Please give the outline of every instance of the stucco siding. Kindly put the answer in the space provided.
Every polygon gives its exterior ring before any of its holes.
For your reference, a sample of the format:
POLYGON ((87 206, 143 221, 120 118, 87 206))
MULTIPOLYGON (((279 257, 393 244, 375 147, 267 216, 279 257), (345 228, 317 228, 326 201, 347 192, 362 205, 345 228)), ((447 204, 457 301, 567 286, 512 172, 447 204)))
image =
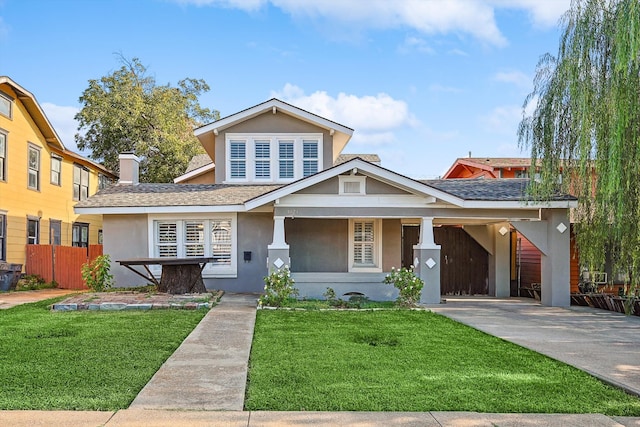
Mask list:
POLYGON ((271 243, 273 235, 273 217, 271 213, 238 213, 237 220, 237 278, 220 278, 204 279, 205 285, 208 289, 219 289, 231 292, 262 292, 264 287, 264 277, 268 274, 266 265, 267 259, 267 246, 271 243), (251 261, 244 262, 244 251, 251 252, 251 261))
POLYGON ((286 241, 290 246, 291 268, 292 272, 348 272, 348 219, 324 219, 286 218, 285 223, 285 231, 286 241))
POLYGON ((401 264, 402 226, 400 219, 385 219, 382 223, 382 237, 383 241, 382 248, 382 263, 383 271, 387 272, 391 270, 392 267, 399 268, 401 264))
MULTIPOLYGON (((144 279, 138 276, 116 262, 118 260, 145 257, 149 257, 148 240, 148 226, 147 215, 144 214, 132 215, 104 215, 103 220, 103 253, 110 255, 111 261, 111 273, 113 274, 116 287, 129 287, 149 284, 144 279)), ((133 267, 138 269, 144 273, 143 267, 133 267)))

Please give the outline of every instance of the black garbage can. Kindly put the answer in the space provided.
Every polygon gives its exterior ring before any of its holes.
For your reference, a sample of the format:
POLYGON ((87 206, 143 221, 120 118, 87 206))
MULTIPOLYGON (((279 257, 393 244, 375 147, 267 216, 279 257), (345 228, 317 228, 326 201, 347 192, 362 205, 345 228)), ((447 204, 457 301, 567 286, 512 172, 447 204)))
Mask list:
POLYGON ((13 264, 4 262, 0 262, 0 291, 8 291, 16 288, 17 283, 21 276, 22 264, 13 264))

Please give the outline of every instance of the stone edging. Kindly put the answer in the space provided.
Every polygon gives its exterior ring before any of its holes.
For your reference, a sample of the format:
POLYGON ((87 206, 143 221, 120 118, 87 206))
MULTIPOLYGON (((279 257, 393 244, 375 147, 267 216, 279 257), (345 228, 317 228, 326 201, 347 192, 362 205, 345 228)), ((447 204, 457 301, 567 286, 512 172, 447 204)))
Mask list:
POLYGON ((113 302, 107 302, 103 303, 83 303, 79 304, 75 303, 63 303, 53 304, 52 309, 54 311, 76 311, 80 310, 101 311, 141 310, 172 309, 183 309, 188 310, 209 309, 212 305, 208 302, 189 302, 181 304, 182 303, 136 303, 132 304, 113 302))

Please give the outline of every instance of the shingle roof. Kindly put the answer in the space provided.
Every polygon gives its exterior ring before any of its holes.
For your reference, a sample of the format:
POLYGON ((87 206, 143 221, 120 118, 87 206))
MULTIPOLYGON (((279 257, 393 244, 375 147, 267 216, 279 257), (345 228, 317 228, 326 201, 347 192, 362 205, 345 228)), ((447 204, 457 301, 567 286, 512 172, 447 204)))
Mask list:
POLYGON ((209 155, 205 153, 206 154, 199 154, 192 157, 184 173, 185 174, 204 166, 208 165, 213 163, 209 155))
POLYGON ((152 184, 122 185, 118 184, 107 187, 89 198, 76 204, 75 207, 80 208, 111 207, 146 207, 169 206, 218 206, 242 204, 246 201, 280 187, 282 185, 240 185, 218 184, 152 184))
POLYGON ((334 162, 334 166, 344 163, 351 160, 355 158, 359 158, 365 161, 372 163, 381 163, 380 157, 376 154, 340 154, 334 162))
MULTIPOLYGON (((530 200, 527 191, 530 181, 528 178, 518 179, 455 179, 421 180, 420 182, 447 193, 465 200, 492 201, 521 201, 530 200)), ((551 197, 548 201, 577 200, 574 196, 559 193, 551 197)))
POLYGON ((468 157, 466 158, 461 158, 457 159, 482 165, 490 166, 496 168, 519 167, 529 167, 531 164, 531 158, 501 158, 479 157, 468 157))

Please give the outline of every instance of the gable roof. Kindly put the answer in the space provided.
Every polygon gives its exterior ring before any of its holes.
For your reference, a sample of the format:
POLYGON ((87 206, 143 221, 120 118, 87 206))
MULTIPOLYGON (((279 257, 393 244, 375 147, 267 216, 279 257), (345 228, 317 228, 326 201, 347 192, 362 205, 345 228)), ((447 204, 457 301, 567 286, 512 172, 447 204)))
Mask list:
POLYGON ((215 165, 208 154, 197 154, 191 159, 186 169, 185 173, 173 179, 173 183, 179 183, 192 178, 199 176, 215 169, 215 165))
MULTIPOLYGON (((527 178, 497 178, 495 179, 455 179, 421 180, 425 184, 465 200, 466 201, 515 201, 520 202, 529 200, 527 193, 529 185, 531 181, 527 178)), ((552 197, 550 201, 573 201, 577 200, 575 197, 567 194, 558 193, 552 197)))
POLYGON ((61 150, 66 150, 61 140, 42 109, 36 99, 35 96, 7 76, 0 76, 0 85, 5 84, 10 86, 24 106, 38 128, 45 138, 47 143, 61 150))
POLYGON ((461 168, 468 169, 476 169, 478 170, 473 177, 477 177, 486 176, 488 172, 491 177, 496 177, 493 172, 499 169, 511 168, 522 169, 528 169, 531 165, 531 158, 519 158, 511 157, 507 158, 477 157, 467 157, 465 158, 457 158, 453 164, 443 176, 444 180, 448 178, 461 168))
POLYGON ((334 153, 338 153, 342 151, 353 134, 353 129, 300 108, 287 103, 275 98, 273 98, 262 103, 225 117, 206 125, 199 127, 194 130, 194 136, 199 137, 210 132, 217 134, 217 132, 266 112, 271 111, 275 114, 279 111, 327 130, 333 135, 334 153))
POLYGON ((344 163, 355 158, 360 158, 365 161, 372 163, 380 165, 381 161, 380 157, 376 154, 340 154, 334 162, 334 166, 339 164, 344 163))

